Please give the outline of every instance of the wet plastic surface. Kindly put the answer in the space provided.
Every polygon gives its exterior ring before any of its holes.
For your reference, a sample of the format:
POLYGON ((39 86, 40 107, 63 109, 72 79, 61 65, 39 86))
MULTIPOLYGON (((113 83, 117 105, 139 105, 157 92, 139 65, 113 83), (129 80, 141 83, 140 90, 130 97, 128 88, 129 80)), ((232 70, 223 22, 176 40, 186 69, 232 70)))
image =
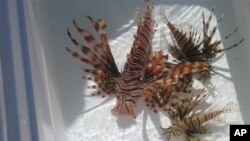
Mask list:
MULTIPOLYGON (((75 37, 82 42, 81 36, 73 30, 72 19, 76 20, 80 26, 85 28, 94 33, 94 29, 85 17, 87 15, 105 20, 107 24, 107 31, 113 53, 119 68, 122 68, 126 54, 131 48, 134 34, 136 30, 136 10, 143 7, 143 1, 139 1, 135 2, 131 0, 121 1, 110 0, 106 1, 52 0, 48 0, 22 1, 24 9, 20 9, 16 1, 12 0, 6 3, 8 6, 6 11, 11 11, 7 20, 10 24, 9 31, 1 31, 1 46, 1 66, 2 77, 0 85, 2 86, 0 98, 1 105, 0 112, 1 133, 0 140, 6 141, 6 139, 15 140, 11 135, 13 132, 17 132, 19 136, 15 137, 25 141, 39 139, 43 141, 56 141, 63 140, 67 141, 94 140, 162 140, 160 125, 167 126, 167 119, 148 110, 138 109, 138 116, 135 121, 125 117, 119 117, 112 115, 110 111, 115 102, 115 98, 107 101, 103 99, 95 97, 87 97, 83 95, 89 93, 84 90, 89 83, 80 78, 84 75, 81 69, 82 65, 65 51, 65 46, 73 47, 66 35, 66 30, 68 26, 75 37), (5 39, 7 35, 6 33, 10 33, 9 44, 5 39), (14 17, 24 16, 23 22, 14 17), (20 130, 25 128, 29 129, 27 133, 20 130), (7 49, 2 46, 11 46, 10 50, 7 49), (19 36, 24 34, 24 29, 26 38, 19 36), (17 86, 9 85, 14 82, 17 86), (12 63, 12 67, 5 67, 12 63), (16 35, 15 30, 21 33, 16 35), (6 111, 14 111, 10 114, 6 111), (9 75, 15 76, 12 79, 9 75), (23 15, 19 13, 23 10, 23 15), (24 40, 28 41, 25 45, 24 40), (17 113, 17 115, 11 115, 17 113)), ((232 37, 224 42, 224 46, 227 47, 245 37, 244 42, 236 48, 227 52, 215 65, 226 69, 221 73, 229 78, 227 79, 221 76, 215 76, 213 80, 217 89, 215 100, 212 102, 218 107, 225 105, 227 101, 234 101, 239 103, 241 112, 237 113, 228 114, 224 117, 227 122, 242 123, 250 123, 249 117, 250 115, 249 107, 250 75, 247 74, 250 72, 249 56, 250 34, 249 24, 250 26, 249 10, 250 4, 247 0, 217 1, 200 1, 192 0, 187 2, 179 0, 171 1, 166 1, 160 0, 155 2, 155 19, 158 24, 153 44, 154 49, 158 50, 165 45, 163 38, 160 33, 163 26, 166 37, 168 38, 168 32, 165 25, 161 21, 159 13, 160 6, 164 7, 167 17, 175 23, 185 27, 188 23, 198 27, 202 25, 201 20, 201 9, 207 13, 215 6, 214 17, 219 18, 223 14, 225 14, 223 21, 219 26, 218 38, 222 38, 235 29, 240 29, 232 37)), ((229 133, 227 127, 221 126, 216 126, 216 122, 211 122, 213 134, 204 136, 211 140, 215 139, 227 141, 229 133)), ((5 27, 9 24, 5 22, 5 27)), ((213 23, 216 24, 216 18, 213 23)), ((1 0, 1 4, 5 3, 1 0)))

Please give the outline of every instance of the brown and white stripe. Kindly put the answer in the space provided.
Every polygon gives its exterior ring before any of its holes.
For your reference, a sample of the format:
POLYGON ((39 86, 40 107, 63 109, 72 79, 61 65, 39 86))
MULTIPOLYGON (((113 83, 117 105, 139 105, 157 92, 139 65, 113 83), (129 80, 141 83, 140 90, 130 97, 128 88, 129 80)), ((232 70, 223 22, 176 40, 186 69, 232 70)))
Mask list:
POLYGON ((101 40, 99 43, 90 32, 85 29, 78 26, 75 20, 73 20, 73 24, 77 30, 82 36, 83 38, 87 43, 89 47, 86 46, 80 43, 72 36, 68 28, 67 33, 67 34, 72 43, 81 51, 75 51, 70 48, 66 47, 66 51, 68 52, 74 57, 90 67, 89 69, 84 69, 86 73, 90 74, 93 77, 87 77, 87 79, 92 80, 97 84, 89 87, 97 90, 96 94, 101 95, 105 98, 105 95, 110 95, 115 93, 115 78, 120 76, 120 73, 116 65, 108 43, 107 36, 105 31, 106 25, 104 21, 102 20, 95 21, 90 16, 86 17, 89 19, 95 28, 95 29, 98 33, 101 40))
POLYGON ((185 62, 180 64, 176 64, 171 70, 169 70, 168 74, 160 79, 157 80, 145 86, 144 90, 144 94, 146 105, 147 106, 151 109, 153 109, 156 113, 157 111, 157 107, 159 107, 163 109, 164 111, 164 106, 168 103, 174 91, 175 93, 176 91, 176 87, 175 87, 178 83, 180 78, 185 78, 187 74, 188 75, 201 72, 202 71, 207 70, 209 67, 207 63, 205 62, 200 62, 196 61, 198 62, 185 62))
POLYGON ((136 107, 138 100, 142 97, 144 84, 142 80, 145 71, 147 66, 148 66, 149 59, 152 51, 152 41, 154 33, 154 22, 152 18, 152 12, 153 8, 152 5, 147 4, 146 7, 143 17, 143 22, 139 25, 138 26, 137 32, 135 36, 135 40, 129 56, 125 65, 124 68, 123 72, 121 73, 121 77, 117 78, 116 90, 117 102, 116 106, 112 110, 122 115, 129 115, 133 117, 134 118, 136 117, 134 109, 136 107))

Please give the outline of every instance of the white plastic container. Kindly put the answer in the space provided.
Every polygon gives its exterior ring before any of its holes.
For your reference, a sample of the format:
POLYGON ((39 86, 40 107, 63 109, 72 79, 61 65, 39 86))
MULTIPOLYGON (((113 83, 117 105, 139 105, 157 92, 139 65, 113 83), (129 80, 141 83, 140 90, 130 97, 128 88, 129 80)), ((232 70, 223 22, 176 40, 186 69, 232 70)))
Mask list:
MULTIPOLYGON (((81 37, 74 30, 72 23, 73 18, 83 27, 89 30, 93 33, 95 32, 85 16, 89 15, 95 18, 105 19, 107 26, 107 31, 114 56, 117 60, 118 66, 121 69, 124 63, 123 59, 130 48, 133 42, 125 42, 132 39, 135 32, 135 16, 137 8, 143 8, 143 0, 138 1, 128 0, 123 1, 111 0, 8 0, 0 0, 0 7, 0 105, 0 141, 56 141, 101 140, 145 140, 165 140, 161 137, 159 117, 141 112, 135 122, 125 118, 118 118, 111 114, 110 110, 115 101, 111 100, 98 106, 104 100, 97 98, 87 97, 83 95, 86 85, 86 81, 82 80, 80 76, 84 75, 81 69, 81 64, 68 54, 65 50, 66 46, 73 47, 66 34, 66 30, 68 26, 76 38, 80 41, 82 41, 81 37), (121 38, 127 39, 123 42, 121 38), (83 127, 80 122, 84 122, 83 127)), ((250 1, 246 0, 203 0, 199 1, 195 0, 155 0, 155 7, 160 5, 170 7, 173 13, 199 7, 203 9, 209 10, 216 5, 214 15, 217 19, 225 12, 225 16, 219 27, 219 34, 223 37, 235 29, 240 29, 230 39, 225 41, 224 46, 226 47, 236 42, 242 38, 246 40, 238 47, 226 53, 226 59, 229 70, 229 80, 234 88, 228 88, 231 84, 224 87, 220 83, 219 93, 223 92, 235 95, 241 111, 239 116, 242 117, 243 124, 250 124, 250 101, 250 74, 250 57, 250 27, 250 1), (229 91, 233 89, 234 93, 229 91)), ((220 140, 228 140, 228 137, 224 137, 220 140)), ((158 44, 156 40, 154 43, 158 44)))

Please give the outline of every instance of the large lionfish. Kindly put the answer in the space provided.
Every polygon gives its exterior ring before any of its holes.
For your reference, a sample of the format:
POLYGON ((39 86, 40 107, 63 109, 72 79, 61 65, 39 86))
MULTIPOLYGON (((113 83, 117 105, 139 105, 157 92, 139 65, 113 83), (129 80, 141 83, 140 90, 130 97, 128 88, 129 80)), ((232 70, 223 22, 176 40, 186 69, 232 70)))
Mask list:
POLYGON ((225 107, 219 110, 211 111, 200 111, 198 112, 196 108, 206 100, 209 95, 204 93, 202 93, 195 97, 192 96, 194 95, 187 95, 183 98, 178 98, 180 97, 173 96, 171 100, 171 103, 165 106, 165 108, 169 115, 170 116, 171 124, 168 128, 162 128, 163 130, 163 135, 165 135, 167 141, 168 141, 173 137, 179 136, 183 136, 185 139, 185 141, 200 141, 203 140, 193 134, 204 134, 209 132, 209 129, 204 126, 205 123, 211 120, 216 118, 223 113, 227 113, 235 111, 237 111, 237 109, 233 109, 231 106, 232 103, 228 103, 225 107))
POLYGON ((129 56, 122 72, 120 73, 118 70, 111 52, 105 30, 106 26, 105 22, 101 20, 94 21, 91 17, 88 17, 91 22, 94 26, 96 30, 99 34, 101 41, 100 43, 96 41, 92 34, 83 28, 80 28, 74 20, 73 23, 76 28, 82 35, 87 42, 91 48, 86 47, 78 42, 73 38, 68 29, 68 35, 74 45, 80 48, 81 53, 76 52, 67 47, 66 46, 66 50, 73 56, 91 67, 91 69, 85 69, 85 71, 94 77, 88 77, 88 79, 93 80, 97 85, 91 87, 98 89, 97 94, 105 96, 106 95, 115 95, 117 98, 117 102, 116 106, 111 110, 123 115, 129 115, 135 118, 136 117, 134 109, 136 106, 138 99, 143 95, 142 90, 145 83, 142 79, 149 60, 149 57, 152 51, 152 40, 154 32, 153 30, 154 22, 152 18, 152 11, 153 7, 149 4, 147 4, 146 9, 142 18, 141 23, 138 24, 137 32, 135 36, 135 40, 129 56))
MULTIPOLYGON (((201 61, 208 62, 206 63, 211 64, 212 62, 217 60, 216 58, 218 54, 231 49, 237 46, 241 43, 242 43, 244 39, 242 39, 238 42, 229 47, 222 49, 221 50, 220 46, 223 42, 225 40, 230 37, 233 33, 237 31, 237 29, 233 31, 233 32, 229 34, 222 40, 214 40, 213 38, 218 27, 217 26, 211 27, 210 28, 210 24, 212 17, 212 12, 206 21, 203 11, 202 15, 203 21, 203 39, 201 39, 201 35, 198 36, 197 32, 194 31, 194 28, 191 27, 190 31, 186 33, 183 30, 179 29, 166 18, 164 17, 168 27, 169 28, 172 35, 174 44, 170 46, 170 53, 178 62, 182 62, 191 61, 189 62, 201 61)), ((202 72, 195 76, 198 80, 200 80, 205 84, 207 84, 213 73, 213 67, 209 67, 211 68, 202 72)), ((189 75, 184 79, 181 80, 182 84, 183 84, 181 89, 187 89, 187 87, 192 81, 193 76, 189 75)), ((218 21, 221 22, 222 18, 218 21)), ((213 7, 212 11, 213 13, 214 9, 213 7)))
POLYGON ((136 33, 134 42, 126 63, 120 77, 117 80, 116 91, 116 95, 118 100, 116 105, 113 111, 115 111, 123 115, 130 115, 135 118, 135 114, 134 109, 136 107, 137 101, 141 98, 143 93, 142 92, 145 85, 143 78, 146 69, 148 65, 150 54, 151 56, 152 50, 152 41, 154 33, 154 22, 152 18, 152 12, 153 8, 152 5, 148 4, 144 13, 143 18, 139 24, 138 25, 137 33, 136 33))

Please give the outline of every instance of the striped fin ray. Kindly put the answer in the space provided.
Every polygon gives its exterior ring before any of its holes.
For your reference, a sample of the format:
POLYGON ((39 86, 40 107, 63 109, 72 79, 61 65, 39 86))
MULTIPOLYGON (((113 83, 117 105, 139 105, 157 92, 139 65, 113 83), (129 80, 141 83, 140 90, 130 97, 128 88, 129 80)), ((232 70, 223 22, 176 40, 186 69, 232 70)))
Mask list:
MULTIPOLYGON (((199 105, 203 102, 208 98, 209 94, 208 94, 204 92, 205 93, 202 93, 197 96, 193 98, 192 99, 192 103, 191 101, 190 105, 188 105, 188 107, 187 114, 191 113, 192 109, 193 110, 199 105)), ((193 97, 193 95, 191 95, 192 97, 193 97)))
MULTIPOLYGON (((233 35, 233 33, 237 32, 238 29, 236 29, 232 32, 227 35, 224 39, 218 40, 212 42, 212 40, 218 28, 218 25, 214 26, 215 27, 210 27, 210 23, 213 15, 212 14, 214 10, 214 8, 213 8, 211 13, 207 20, 206 21, 204 12, 202 13, 203 23, 203 44, 202 51, 207 60, 215 58, 217 54, 231 49, 238 46, 240 44, 244 41, 244 38, 239 41, 236 43, 230 46, 223 49, 220 49, 220 45, 224 42, 224 40, 228 39, 229 37, 233 35)), ((222 18, 218 20, 220 24, 222 18)))
POLYGON ((202 112, 196 113, 187 118, 186 119, 185 124, 190 127, 188 128, 191 129, 194 131, 195 131, 201 127, 204 123, 208 122, 208 121, 216 118, 223 113, 225 113, 238 112, 239 110, 239 106, 232 102, 230 102, 226 104, 225 107, 219 110, 217 110, 209 112, 202 112))
MULTIPOLYGON (((223 49, 221 49, 221 47, 222 43, 236 32, 237 32, 237 29, 227 35, 224 39, 218 40, 213 40, 215 34, 218 29, 218 25, 211 27, 210 25, 213 15, 214 7, 209 17, 206 20, 204 12, 202 12, 203 28, 203 37, 202 46, 201 50, 203 55, 204 60, 210 64, 212 62, 216 61, 217 57, 217 53, 218 54, 236 47, 244 41, 244 39, 242 39, 236 43, 230 46, 223 49)), ((210 84, 208 80, 210 80, 210 79, 213 74, 213 70, 211 69, 212 70, 205 71, 201 73, 199 74, 201 75, 196 75, 195 78, 202 81, 204 84, 208 85, 210 84)), ((222 20, 222 18, 220 18, 218 22, 220 23, 222 20)))
POLYGON ((146 104, 148 107, 156 112, 157 112, 157 108, 162 108, 160 109, 166 110, 164 106, 169 103, 170 100, 173 94, 174 91, 175 93, 175 86, 178 82, 180 78, 184 78, 187 75, 191 74, 198 73, 201 71, 207 70, 209 67, 207 63, 206 62, 202 62, 196 61, 198 62, 187 62, 179 64, 175 64, 177 65, 171 69, 168 73, 167 76, 162 78, 147 85, 144 89, 144 100, 146 104))
POLYGON ((115 84, 116 86, 115 78, 120 76, 120 73, 114 61, 113 56, 109 48, 108 41, 109 40, 102 40, 103 36, 105 36, 106 38, 105 27, 106 27, 104 22, 99 20, 98 22, 95 22, 92 18, 88 17, 89 19, 95 27, 96 31, 98 32, 102 42, 98 42, 90 32, 83 28, 79 27, 75 20, 73 20, 73 24, 77 31, 82 35, 83 39, 87 42, 88 46, 83 45, 74 38, 68 28, 67 33, 67 34, 72 43, 76 46, 79 51, 75 51, 72 49, 68 47, 66 47, 66 51, 74 57, 79 60, 84 64, 88 65, 90 68, 86 69, 82 69, 87 73, 92 76, 90 77, 82 77, 85 79, 91 80, 95 82, 97 84, 92 86, 88 86, 88 88, 97 90, 96 95, 102 95, 100 96, 104 97, 107 95, 111 95, 115 93, 115 84))
POLYGON ((170 106, 174 108, 178 114, 177 120, 182 120, 191 115, 196 107, 206 100, 209 95, 205 93, 202 93, 197 96, 193 96, 193 94, 191 93, 188 94, 187 94, 183 97, 178 98, 180 97, 174 96, 177 98, 175 98, 177 102, 173 102, 173 101, 170 102, 170 106))
POLYGON ((163 134, 166 138, 165 137, 165 141, 170 141, 171 139, 172 138, 177 136, 181 136, 186 134, 186 131, 181 127, 173 125, 172 125, 167 128, 162 128, 163 130, 163 134))
POLYGON ((88 18, 91 21, 99 35, 101 40, 101 44, 103 48, 105 53, 106 53, 106 60, 111 64, 109 64, 111 68, 114 68, 113 72, 118 72, 117 66, 116 65, 111 51, 110 48, 108 41, 107 35, 105 30, 106 26, 106 23, 102 20, 98 19, 98 21, 97 22, 93 20, 89 15, 88 18))
MULTIPOLYGON (((175 44, 170 46, 170 51, 171 55, 177 59, 177 61, 184 62, 191 61, 189 62, 202 61, 206 61, 203 54, 200 49, 202 44, 202 42, 200 39, 201 36, 198 36, 193 27, 190 26, 190 31, 186 33, 179 29, 166 18, 165 18, 167 22, 167 25, 170 30, 172 34, 172 38, 173 38, 175 44)), ((175 88, 177 92, 190 92, 191 87, 193 83, 193 75, 186 75, 186 77, 182 78, 180 78, 175 88)))
POLYGON ((73 53, 78 54, 77 58, 78 57, 82 57, 77 59, 81 60, 84 63, 88 64, 89 65, 90 65, 96 69, 101 68, 99 67, 103 67, 105 66, 101 66, 100 63, 104 64, 105 62, 106 61, 99 57, 98 55, 100 54, 96 54, 98 53, 92 51, 91 49, 86 46, 85 46, 80 43, 74 38, 72 37, 71 33, 68 28, 67 33, 67 34, 73 44, 77 47, 78 47, 81 52, 81 54, 79 54, 76 52, 75 52, 71 49, 67 47, 66 48, 67 51, 73 55, 73 53), (96 60, 99 59, 99 61, 96 60), (80 59, 83 58, 85 59, 80 59), (86 60, 88 61, 83 61, 86 60))
MULTIPOLYGON (((223 49, 220 48, 223 42, 231 36, 233 35, 233 33, 237 32, 237 29, 227 35, 224 39, 218 40, 214 40, 216 31, 218 30, 218 25, 212 27, 211 25, 213 17, 213 13, 214 9, 213 7, 211 14, 206 19, 203 11, 202 14, 202 21, 203 27, 202 34, 198 35, 195 31, 193 27, 190 27, 190 31, 189 32, 185 32, 177 27, 177 26, 171 23, 165 16, 163 17, 172 35, 172 37, 174 44, 170 46, 170 50, 169 50, 172 56, 180 62, 191 61, 191 62, 198 61, 204 61, 208 63, 210 65, 212 61, 216 61, 217 54, 231 49, 236 47, 244 41, 244 39, 242 39, 234 44, 230 46, 223 49), (203 36, 202 40, 200 35, 201 35, 203 36)), ((212 69, 209 69, 209 70, 201 72, 202 73, 196 75, 194 78, 201 81, 208 87, 210 78, 213 74, 212 69)), ((184 83, 187 83, 189 78, 183 78, 179 83, 180 86, 176 89, 185 90, 188 86, 184 83), (183 83, 182 80, 187 82, 183 83)), ((222 17, 218 20, 218 24, 222 21, 222 17)), ((191 80, 189 84, 193 84, 191 82, 191 80)))
POLYGON ((202 112, 196 113, 192 115, 185 118, 185 119, 178 123, 178 126, 183 128, 187 133, 188 131, 191 137, 192 135, 190 134, 199 133, 209 133, 209 129, 205 128, 204 125, 207 122, 216 118, 222 114, 228 112, 228 106, 232 104, 230 103, 229 103, 222 109, 209 112, 202 112))
POLYGON ((136 33, 134 42, 123 71, 121 75, 117 80, 116 91, 117 101, 116 105, 113 109, 112 111, 116 112, 121 115, 129 115, 135 118, 136 116, 134 109, 136 106, 138 101, 141 97, 143 93, 143 90, 144 84, 142 79, 147 66, 148 66, 149 59, 152 51, 152 40, 154 32, 154 22, 152 18, 152 12, 153 8, 152 5, 147 4, 143 16, 143 20, 140 25, 138 25, 137 33, 136 33))
POLYGON ((218 110, 210 112, 202 113, 203 112, 198 113, 186 118, 183 123, 183 126, 187 126, 184 128, 188 128, 185 130, 193 130, 191 131, 195 132, 195 130, 200 128, 201 125, 202 127, 202 125, 210 120, 211 120, 217 117, 223 113, 224 113, 224 112, 223 108, 222 110, 218 110))
POLYGON ((95 38, 90 32, 83 28, 79 27, 75 20, 73 20, 73 24, 74 26, 77 30, 82 36, 83 38, 88 44, 91 48, 90 49, 94 51, 95 53, 96 51, 96 54, 101 56, 104 57, 103 54, 104 53, 103 48, 100 47, 100 43, 97 42, 95 38))
POLYGON ((194 28, 190 27, 190 31, 187 33, 179 29, 173 24, 168 20, 165 21, 167 21, 167 25, 171 32, 174 45, 171 45, 170 48, 170 52, 177 60, 182 62, 185 61, 203 61, 201 52, 200 51, 200 47, 202 42, 200 40, 200 36, 197 35, 197 32, 194 31, 194 28))
POLYGON ((167 128, 162 128, 164 133, 162 134, 166 136, 166 140, 170 140, 173 137, 179 136, 183 136, 187 141, 191 140, 202 140, 202 139, 198 137, 193 135, 194 134, 201 134, 210 133, 209 129, 205 127, 205 124, 209 121, 215 119, 219 116, 224 113, 233 112, 235 108, 236 107, 234 103, 229 103, 223 108, 218 110, 207 112, 202 111, 196 112, 194 112, 194 108, 201 104, 203 102, 204 102, 208 95, 204 93, 201 94, 197 96, 198 97, 192 98, 186 97, 183 99, 176 97, 173 100, 172 104, 168 104, 167 107, 167 112, 169 113, 171 121, 171 125, 167 128))
POLYGON ((171 101, 166 105, 167 110, 166 110, 170 116, 170 118, 172 121, 173 122, 176 120, 182 120, 191 115, 196 107, 206 100, 208 96, 208 94, 203 93, 198 95, 198 96, 195 97, 194 98, 192 93, 185 95, 184 98, 181 98, 174 95, 171 97, 171 101), (172 108, 169 108, 170 107, 172 108))

